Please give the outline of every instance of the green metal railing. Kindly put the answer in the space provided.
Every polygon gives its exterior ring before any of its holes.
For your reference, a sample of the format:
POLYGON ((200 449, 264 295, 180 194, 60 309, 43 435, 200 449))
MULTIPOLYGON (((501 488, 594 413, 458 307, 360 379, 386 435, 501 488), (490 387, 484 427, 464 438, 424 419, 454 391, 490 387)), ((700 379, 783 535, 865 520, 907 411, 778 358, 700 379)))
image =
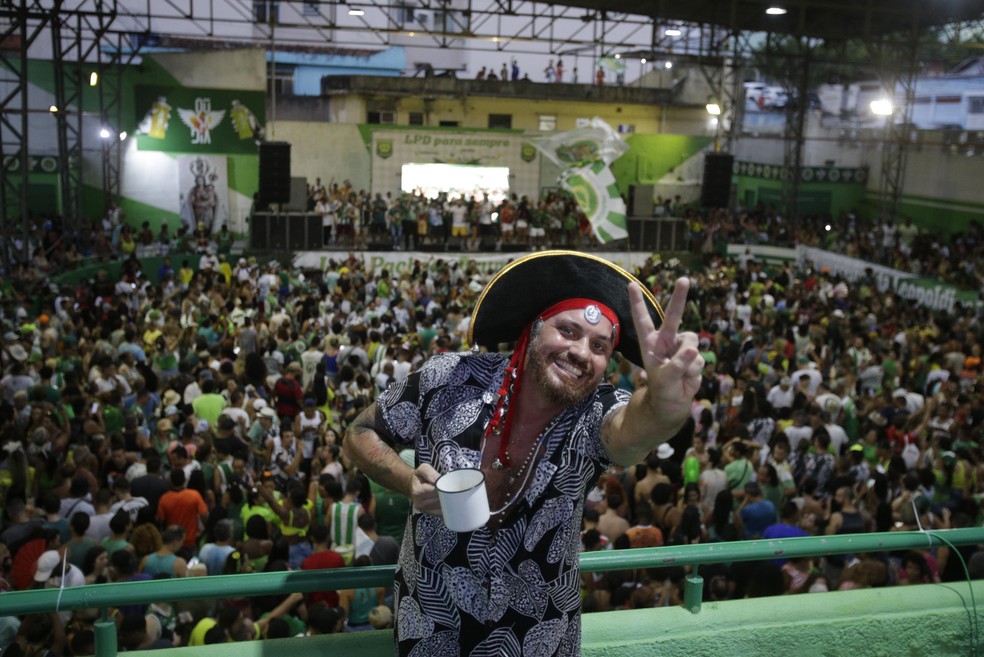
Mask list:
MULTIPOLYGON (((383 586, 392 582, 395 566, 369 567, 214 576, 103 584, 78 587, 11 592, 0 595, 0 616, 91 608, 105 608, 161 601, 247 597, 383 586)), ((580 555, 581 568, 586 572, 600 572, 669 566, 678 566, 823 556, 840 554, 897 551, 953 545, 984 544, 984 527, 926 532, 898 532, 731 542, 592 552, 580 555)), ((113 657, 116 653, 115 623, 103 620, 103 627, 96 632, 96 657, 113 657)), ((688 584, 686 608, 696 611, 700 606, 700 587, 688 584)))

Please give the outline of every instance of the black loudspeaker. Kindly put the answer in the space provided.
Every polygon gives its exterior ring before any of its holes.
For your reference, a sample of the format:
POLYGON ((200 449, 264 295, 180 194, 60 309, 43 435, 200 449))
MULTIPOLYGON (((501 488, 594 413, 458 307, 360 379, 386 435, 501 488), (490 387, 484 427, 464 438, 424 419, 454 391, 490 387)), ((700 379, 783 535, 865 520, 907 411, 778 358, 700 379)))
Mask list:
POLYGON ((627 226, 629 243, 633 249, 658 252, 677 251, 686 249, 686 238, 688 230, 688 224, 685 220, 630 217, 627 220, 627 226))
POLYGON ((630 185, 630 203, 629 212, 630 216, 645 217, 649 217, 653 215, 654 211, 654 185, 630 185))
POLYGON ((259 147, 259 201, 260 205, 279 204, 288 204, 291 199, 291 144, 284 142, 262 142, 259 147))
POLYGON ((706 153, 705 157, 703 178, 701 194, 701 206, 707 208, 724 208, 730 205, 731 182, 734 157, 731 153, 706 153))

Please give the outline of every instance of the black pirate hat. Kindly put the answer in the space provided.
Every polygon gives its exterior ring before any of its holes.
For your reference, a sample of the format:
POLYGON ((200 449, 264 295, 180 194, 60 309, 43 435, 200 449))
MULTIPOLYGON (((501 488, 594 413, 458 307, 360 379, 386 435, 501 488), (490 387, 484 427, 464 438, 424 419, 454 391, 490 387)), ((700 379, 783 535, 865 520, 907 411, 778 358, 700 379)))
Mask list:
MULTIPOLYGON (((633 322, 627 287, 630 282, 638 280, 626 270, 604 259, 588 254, 564 250, 534 252, 508 264, 499 271, 485 287, 477 302, 470 321, 468 343, 495 349, 501 343, 516 341, 527 325, 546 309, 564 300, 574 298, 592 299, 609 307, 619 318, 621 336, 616 350, 636 365, 643 365, 637 334, 633 322)), ((658 302, 645 285, 640 283, 654 324, 657 328, 662 324, 663 312, 658 302)))

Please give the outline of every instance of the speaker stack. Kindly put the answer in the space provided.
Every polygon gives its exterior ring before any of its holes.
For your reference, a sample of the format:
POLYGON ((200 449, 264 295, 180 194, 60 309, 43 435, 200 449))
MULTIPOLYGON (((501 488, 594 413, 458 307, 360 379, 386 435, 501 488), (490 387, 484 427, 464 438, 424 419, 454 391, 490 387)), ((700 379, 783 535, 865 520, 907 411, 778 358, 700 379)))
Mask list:
POLYGON ((733 154, 713 152, 705 154, 704 168, 701 195, 701 206, 705 208, 729 208, 730 202, 731 182, 734 158, 733 154))
POLYGON ((291 199, 291 144, 284 142, 262 142, 259 147, 259 202, 262 207, 272 204, 288 204, 291 199))

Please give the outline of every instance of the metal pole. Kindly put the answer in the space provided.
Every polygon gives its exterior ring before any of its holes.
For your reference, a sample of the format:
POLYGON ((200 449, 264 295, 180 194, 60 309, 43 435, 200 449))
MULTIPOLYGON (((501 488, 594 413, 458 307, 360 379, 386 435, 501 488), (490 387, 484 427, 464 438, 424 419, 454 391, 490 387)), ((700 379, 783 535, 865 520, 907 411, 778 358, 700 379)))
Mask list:
POLYGON ((102 619, 98 621, 94 624, 94 633, 95 657, 116 657, 118 652, 117 635, 117 628, 116 623, 108 618, 107 609, 103 607, 102 612, 102 619))
POLYGON ((700 612, 702 604, 703 582, 703 578, 695 572, 694 574, 687 576, 685 581, 684 602, 684 608, 695 614, 700 612))
MULTIPOLYGON (((0 596, 0 616, 49 612, 58 608, 62 610, 141 604, 154 600, 178 600, 227 598, 384 586, 392 582, 395 566, 370 566, 316 571, 297 571, 157 580, 150 582, 128 582, 53 589, 8 592, 0 596)), ((593 552, 580 555, 580 561, 583 572, 601 572, 675 566, 873 552, 910 550, 945 546, 947 541, 955 545, 984 544, 984 527, 926 532, 897 532, 796 538, 777 540, 755 540, 593 552)))
POLYGON ((271 36, 271 120, 269 128, 270 134, 269 139, 273 140, 275 136, 276 112, 276 93, 277 83, 276 60, 276 52, 275 29, 276 19, 273 14, 274 6, 272 3, 269 8, 270 13, 268 17, 270 21, 271 36))

